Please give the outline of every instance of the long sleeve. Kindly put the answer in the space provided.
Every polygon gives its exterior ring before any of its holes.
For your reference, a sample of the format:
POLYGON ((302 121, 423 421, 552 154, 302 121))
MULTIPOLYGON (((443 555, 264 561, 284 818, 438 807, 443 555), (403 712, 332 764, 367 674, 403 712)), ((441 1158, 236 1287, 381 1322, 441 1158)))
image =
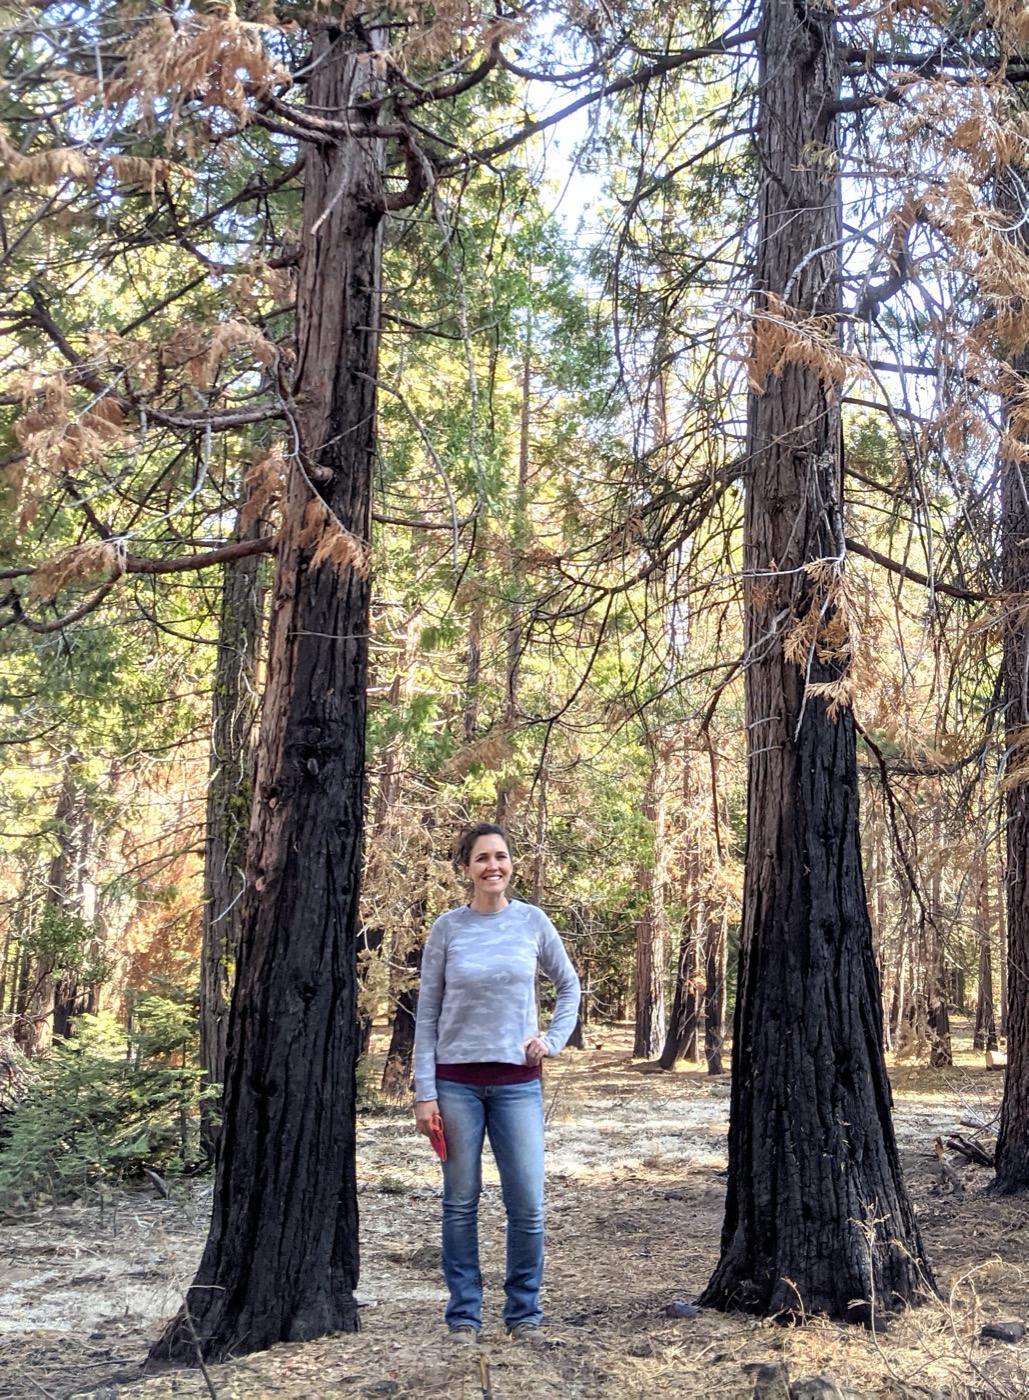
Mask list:
POLYGON ((445 983, 446 937, 441 921, 437 920, 430 931, 423 952, 417 1008, 414 1048, 415 1101, 435 1099, 437 1094, 435 1068, 439 1018, 442 1006, 445 983))
POLYGON ((544 926, 540 941, 539 962, 541 968, 554 984, 557 995, 554 1011, 548 1029, 542 1036, 552 1056, 559 1054, 574 1029, 578 1015, 581 992, 580 981, 557 931, 547 917, 541 914, 544 926))

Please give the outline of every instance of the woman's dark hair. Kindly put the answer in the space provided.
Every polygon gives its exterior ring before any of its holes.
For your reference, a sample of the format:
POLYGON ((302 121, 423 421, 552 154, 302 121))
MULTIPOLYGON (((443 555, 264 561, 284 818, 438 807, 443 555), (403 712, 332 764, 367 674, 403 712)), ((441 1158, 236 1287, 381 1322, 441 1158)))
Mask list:
POLYGON ((455 850, 455 863, 462 869, 469 865, 472 851, 475 844, 478 839, 485 836, 498 836, 503 839, 509 854, 511 854, 511 846, 508 834, 501 826, 489 823, 479 823, 463 833, 459 840, 455 850))

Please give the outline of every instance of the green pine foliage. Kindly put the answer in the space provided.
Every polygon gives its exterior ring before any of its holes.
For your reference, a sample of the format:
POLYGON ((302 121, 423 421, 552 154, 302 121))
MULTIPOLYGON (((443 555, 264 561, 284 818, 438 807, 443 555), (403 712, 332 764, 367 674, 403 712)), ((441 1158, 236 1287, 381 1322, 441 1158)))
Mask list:
POLYGON ((142 998, 136 1006, 135 1029, 128 1039, 110 1014, 81 1017, 76 1038, 57 1042, 51 1055, 36 1065, 0 1140, 0 1199, 26 1210, 44 1202, 103 1197, 104 1190, 142 1177, 145 1167, 163 1176, 179 1174, 199 1162, 200 1071, 190 1057, 196 1030, 188 1007, 166 997, 153 995, 142 998))

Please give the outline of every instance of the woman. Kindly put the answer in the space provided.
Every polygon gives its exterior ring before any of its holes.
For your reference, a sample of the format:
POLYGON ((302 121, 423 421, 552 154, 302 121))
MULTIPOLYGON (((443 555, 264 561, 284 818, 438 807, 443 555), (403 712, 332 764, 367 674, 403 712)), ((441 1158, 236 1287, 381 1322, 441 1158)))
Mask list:
POLYGON ((513 869, 507 838, 501 827, 481 824, 466 832, 458 845, 457 860, 472 888, 469 904, 439 916, 430 930, 423 957, 415 1036, 415 1111, 417 1130, 429 1136, 434 1114, 441 1115, 445 1140, 442 1264, 450 1295, 445 1318, 453 1337, 475 1341, 481 1326, 482 1288, 478 1250, 478 1208, 484 1135, 488 1135, 499 1172, 507 1220, 507 1249, 504 1320, 509 1336, 530 1342, 539 1338, 543 1245, 543 1117, 540 1062, 559 1053, 575 1025, 580 995, 579 980, 555 929, 541 909, 506 896, 513 869), (535 994, 537 966, 556 984, 557 1001, 547 1033, 539 1034, 535 994))

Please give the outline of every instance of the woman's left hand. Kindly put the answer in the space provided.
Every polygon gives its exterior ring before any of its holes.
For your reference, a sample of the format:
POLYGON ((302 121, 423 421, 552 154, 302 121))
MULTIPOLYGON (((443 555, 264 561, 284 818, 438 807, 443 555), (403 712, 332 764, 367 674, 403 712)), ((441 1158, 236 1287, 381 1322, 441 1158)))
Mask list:
POLYGON ((527 1039, 524 1044, 524 1051, 527 1065, 535 1066, 541 1063, 542 1059, 549 1056, 550 1052, 545 1041, 540 1036, 534 1036, 527 1039))

